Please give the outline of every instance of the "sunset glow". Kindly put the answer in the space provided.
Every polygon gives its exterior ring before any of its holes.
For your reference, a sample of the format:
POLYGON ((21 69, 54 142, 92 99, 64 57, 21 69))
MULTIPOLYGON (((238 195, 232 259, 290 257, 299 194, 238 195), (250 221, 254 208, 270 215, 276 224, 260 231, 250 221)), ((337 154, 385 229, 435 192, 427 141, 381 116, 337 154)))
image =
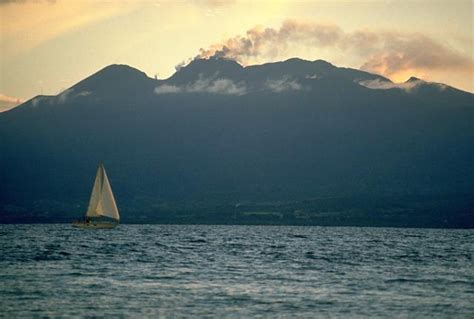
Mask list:
POLYGON ((0 64, 1 68, 0 93, 23 101, 40 94, 56 94, 107 65, 115 63, 127 64, 142 70, 152 77, 167 78, 175 72, 174 67, 197 56, 207 57, 225 48, 227 57, 236 59, 244 65, 277 61, 297 56, 309 60, 324 59, 338 66, 356 68, 381 74, 396 82, 404 81, 413 75, 429 81, 440 82, 474 92, 472 1, 366 1, 256 1, 127 1, 113 2, 98 0, 46 1, 1 1, 0 6, 1 23, 0 64))

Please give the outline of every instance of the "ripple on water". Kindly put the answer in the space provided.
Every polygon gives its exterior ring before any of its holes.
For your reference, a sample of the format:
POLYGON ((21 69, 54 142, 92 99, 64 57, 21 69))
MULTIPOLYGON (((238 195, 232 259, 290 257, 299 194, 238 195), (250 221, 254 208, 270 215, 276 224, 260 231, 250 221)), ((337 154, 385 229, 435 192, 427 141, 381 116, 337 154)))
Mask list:
POLYGON ((433 230, 411 229, 311 227, 134 225, 123 225, 111 231, 81 231, 66 225, 0 225, 0 317, 76 317, 80 316, 131 317, 303 317, 308 318, 333 316, 338 317, 470 317, 474 313, 473 270, 472 264, 474 232, 469 230, 433 230))

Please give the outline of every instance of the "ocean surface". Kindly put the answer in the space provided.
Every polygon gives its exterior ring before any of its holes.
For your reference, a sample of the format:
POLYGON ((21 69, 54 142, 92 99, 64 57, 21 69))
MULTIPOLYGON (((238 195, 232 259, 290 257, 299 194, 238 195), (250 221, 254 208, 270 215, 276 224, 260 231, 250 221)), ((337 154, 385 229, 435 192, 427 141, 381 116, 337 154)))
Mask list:
POLYGON ((129 225, 122 225, 112 230, 80 230, 65 224, 46 225, 0 225, 0 317, 98 317, 229 318, 306 318, 332 317, 355 318, 359 317, 474 318, 474 230, 397 229, 389 228, 241 226, 129 225))

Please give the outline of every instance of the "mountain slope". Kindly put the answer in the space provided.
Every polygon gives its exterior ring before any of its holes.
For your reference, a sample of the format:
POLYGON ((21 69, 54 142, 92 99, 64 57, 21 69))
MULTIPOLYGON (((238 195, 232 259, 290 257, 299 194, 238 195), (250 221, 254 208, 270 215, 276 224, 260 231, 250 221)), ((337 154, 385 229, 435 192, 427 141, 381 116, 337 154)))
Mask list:
POLYGON ((149 79, 144 73, 127 66, 109 66, 57 96, 35 98, 8 112, 0 114, 0 182, 3 187, 0 195, 1 215, 4 221, 47 220, 77 216, 85 209, 98 161, 104 162, 124 218, 129 221, 252 223, 340 224, 473 227, 472 194, 474 190, 474 118, 473 95, 447 86, 413 79, 404 84, 396 84, 380 76, 352 69, 338 68, 322 60, 312 62, 296 59, 244 68, 232 60, 195 60, 166 80, 149 79))

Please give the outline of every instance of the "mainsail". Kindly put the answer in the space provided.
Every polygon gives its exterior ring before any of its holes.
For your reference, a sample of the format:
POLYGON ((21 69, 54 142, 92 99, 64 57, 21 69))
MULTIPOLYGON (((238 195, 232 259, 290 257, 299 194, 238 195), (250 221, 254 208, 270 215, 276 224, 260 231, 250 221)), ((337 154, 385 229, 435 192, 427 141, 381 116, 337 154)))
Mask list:
POLYGON ((103 164, 100 164, 97 173, 89 204, 88 209, 86 215, 88 217, 98 217, 103 216, 108 217, 114 219, 118 221, 120 219, 119 214, 110 184, 107 177, 103 164))

